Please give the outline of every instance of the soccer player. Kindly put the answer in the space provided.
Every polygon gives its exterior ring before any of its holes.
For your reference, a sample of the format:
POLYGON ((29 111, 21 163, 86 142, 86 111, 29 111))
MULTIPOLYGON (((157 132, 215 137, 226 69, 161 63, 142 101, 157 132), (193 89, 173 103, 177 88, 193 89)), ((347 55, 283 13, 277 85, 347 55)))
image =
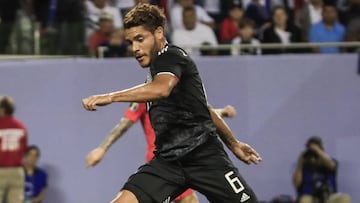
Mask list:
POLYGON ((195 64, 185 51, 178 47, 168 44, 164 36, 165 16, 158 7, 148 4, 139 4, 126 14, 124 24, 126 39, 129 43, 136 59, 142 67, 150 67, 151 82, 139 85, 132 88, 105 94, 94 95, 82 100, 83 107, 87 110, 94 111, 99 106, 109 105, 113 102, 146 102, 152 126, 156 134, 155 147, 155 157, 149 162, 140 167, 137 172, 132 174, 112 203, 168 203, 189 188, 194 189, 205 195, 211 203, 257 203, 258 201, 255 194, 242 177, 228 156, 218 138, 219 136, 236 157, 248 164, 253 163, 259 163, 261 157, 253 148, 246 144, 237 140, 229 128, 217 113, 208 106, 202 82, 195 64))
MULTIPOLYGON (((113 128, 113 129, 100 146, 91 151, 86 158, 87 166, 94 166, 98 164, 103 158, 108 150, 115 141, 121 137, 130 127, 140 119, 142 124, 143 129, 146 137, 147 145, 146 162, 149 162, 154 156, 153 152, 155 149, 155 133, 151 125, 148 112, 147 112, 145 103, 141 103, 133 102, 126 110, 124 115, 121 119, 120 123, 113 128)), ((189 189, 175 199, 175 203, 198 203, 198 199, 195 193, 190 189, 189 189)), ((219 109, 215 109, 218 114, 222 117, 234 117, 236 113, 234 107, 228 105, 223 108, 219 109)))

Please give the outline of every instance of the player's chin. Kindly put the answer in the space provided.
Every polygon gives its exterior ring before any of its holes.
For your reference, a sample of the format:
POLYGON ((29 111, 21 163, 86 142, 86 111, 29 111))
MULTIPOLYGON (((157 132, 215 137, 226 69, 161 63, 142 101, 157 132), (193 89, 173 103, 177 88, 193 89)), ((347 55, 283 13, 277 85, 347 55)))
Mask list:
POLYGON ((143 61, 139 62, 139 63, 142 68, 146 68, 150 66, 150 62, 148 61, 143 61))

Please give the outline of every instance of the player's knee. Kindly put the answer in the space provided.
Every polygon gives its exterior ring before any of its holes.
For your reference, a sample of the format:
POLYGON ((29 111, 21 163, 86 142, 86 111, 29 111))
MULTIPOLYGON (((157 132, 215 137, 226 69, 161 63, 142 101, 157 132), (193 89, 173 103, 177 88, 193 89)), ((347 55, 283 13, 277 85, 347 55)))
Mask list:
POLYGON ((126 190, 122 190, 116 197, 115 199, 110 202, 112 203, 139 203, 135 195, 130 191, 126 190))

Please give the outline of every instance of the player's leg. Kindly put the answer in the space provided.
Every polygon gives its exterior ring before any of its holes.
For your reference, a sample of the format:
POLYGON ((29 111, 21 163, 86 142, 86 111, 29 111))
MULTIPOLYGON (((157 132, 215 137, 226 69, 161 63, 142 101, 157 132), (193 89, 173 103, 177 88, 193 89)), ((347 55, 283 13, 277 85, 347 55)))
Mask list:
POLYGON ((9 176, 9 185, 6 200, 7 198, 7 202, 12 203, 23 203, 24 197, 24 172, 22 168, 13 168, 15 169, 11 169, 9 176))
POLYGON ((193 190, 189 189, 188 189, 174 200, 175 203, 199 203, 198 197, 197 196, 193 190))
POLYGON ((210 138, 209 141, 192 152, 186 160, 188 164, 185 168, 186 174, 190 182, 190 187, 205 195, 211 203, 243 203, 241 202, 250 203, 258 203, 256 195, 240 174, 226 154, 220 141, 216 138, 210 138))
POLYGON ((123 190, 118 193, 118 194, 115 198, 115 199, 110 202, 112 203, 139 203, 139 202, 134 194, 130 191, 126 190, 123 190))
POLYGON ((115 197, 114 203, 127 203, 126 199, 130 199, 131 202, 134 198, 140 203, 154 203, 163 202, 168 203, 174 199, 186 190, 184 174, 179 165, 176 164, 176 162, 169 163, 159 158, 154 158, 153 160, 139 168, 137 172, 131 176, 125 184, 122 191, 116 199, 115 197), (129 197, 131 193, 134 197, 129 197))

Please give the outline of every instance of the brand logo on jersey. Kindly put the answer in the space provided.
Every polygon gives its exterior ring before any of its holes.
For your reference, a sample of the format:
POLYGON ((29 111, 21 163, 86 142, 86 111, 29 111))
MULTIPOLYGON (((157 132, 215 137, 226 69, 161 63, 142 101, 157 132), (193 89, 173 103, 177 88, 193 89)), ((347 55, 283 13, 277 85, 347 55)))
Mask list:
POLYGON ((240 202, 242 203, 250 199, 250 196, 244 192, 243 194, 242 192, 242 196, 240 202))
POLYGON ((1 148, 4 151, 15 151, 19 149, 20 147, 20 140, 24 135, 25 137, 25 131, 22 129, 2 129, 4 130, 0 130, 1 148))
POLYGON ((168 44, 165 44, 164 48, 158 52, 158 55, 160 55, 164 53, 168 50, 168 44))
POLYGON ((171 198, 170 197, 170 196, 166 198, 163 202, 164 203, 170 203, 171 198))

